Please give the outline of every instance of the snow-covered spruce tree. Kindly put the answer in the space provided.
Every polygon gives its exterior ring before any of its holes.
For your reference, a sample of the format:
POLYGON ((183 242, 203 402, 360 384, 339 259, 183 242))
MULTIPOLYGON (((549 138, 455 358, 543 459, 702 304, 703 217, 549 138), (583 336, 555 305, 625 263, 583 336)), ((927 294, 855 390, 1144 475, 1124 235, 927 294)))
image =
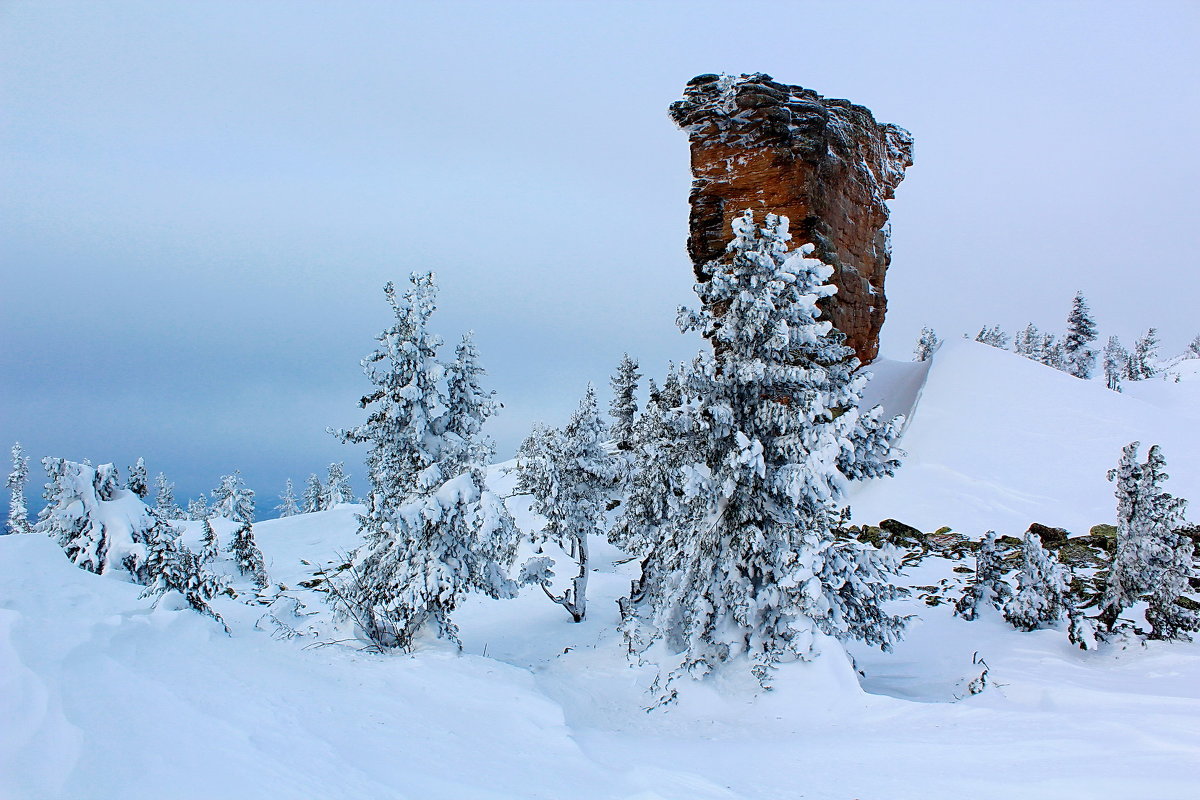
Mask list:
POLYGON ((41 461, 49 479, 43 494, 46 503, 39 515, 34 531, 50 535, 63 548, 69 560, 80 568, 99 574, 105 571, 108 564, 109 541, 103 524, 94 512, 98 502, 94 486, 95 470, 85 465, 59 458, 47 457, 41 461))
POLYGON ((174 484, 167 481, 165 474, 161 472, 157 475, 155 483, 156 487, 154 512, 163 519, 182 519, 185 515, 176 503, 174 497, 174 484))
POLYGON ((673 366, 662 389, 652 388, 646 408, 636 421, 632 431, 632 468, 620 514, 607 536, 614 545, 639 558, 645 558, 660 540, 663 528, 670 525, 679 513, 683 495, 683 467, 696 461, 693 449, 695 438, 691 436, 676 374, 673 366))
POLYGON ((1042 342, 1036 354, 1036 360, 1055 369, 1062 371, 1067 371, 1067 366, 1064 348, 1062 343, 1057 341, 1054 334, 1047 333, 1042 336, 1042 342))
POLYGON ((280 496, 280 503, 276 506, 276 510, 279 514, 280 518, 284 518, 296 515, 300 513, 300 509, 298 505, 292 480, 288 478, 285 483, 285 487, 284 491, 280 496))
POLYGON ((1097 354, 1089 345, 1097 339, 1098 331, 1082 292, 1078 292, 1075 296, 1067 320, 1067 330, 1063 342, 1064 359, 1067 372, 1081 379, 1090 379, 1095 365, 1097 354))
POLYGON ((28 478, 28 466, 29 458, 25 456, 21 445, 17 441, 11 449, 12 469, 6 481, 6 486, 10 491, 10 500, 6 528, 8 534, 32 533, 32 526, 28 517, 28 510, 24 492, 24 488, 28 478))
POLYGON ((1198 335, 1188 344, 1187 355, 1190 358, 1200 358, 1200 335, 1198 335))
POLYGON ((1146 617, 1152 628, 1151 636, 1157 638, 1179 638, 1196 629, 1197 616, 1179 604, 1178 599, 1188 591, 1188 579, 1194 576, 1193 549, 1190 539, 1176 532, 1183 524, 1186 501, 1172 496, 1162 487, 1166 480, 1165 461, 1157 445, 1150 447, 1145 464, 1138 464, 1137 457, 1140 443, 1134 442, 1124 447, 1117 467, 1108 473, 1108 479, 1116 483, 1117 511, 1117 541, 1101 600, 1099 618, 1109 632, 1115 630, 1120 616, 1127 608, 1142 599, 1150 601, 1146 617))
POLYGON ((320 510, 328 510, 339 504, 352 503, 354 498, 348 475, 345 470, 344 462, 334 462, 328 466, 326 483, 322 489, 320 500, 320 510))
POLYGON ((1013 351, 1018 354, 1037 361, 1039 354, 1044 344, 1044 338, 1035 324, 1031 322, 1023 329, 1016 334, 1013 341, 1013 351))
POLYGON ((210 507, 212 515, 226 518, 239 523, 253 523, 255 516, 255 493, 247 488, 237 469, 233 474, 222 476, 218 487, 212 490, 210 507))
POLYGON ((441 472, 445 446, 446 405, 445 366, 436 358, 442 339, 428 330, 428 321, 436 306, 436 290, 433 273, 412 274, 410 288, 398 299, 394 285, 390 281, 383 290, 395 317, 394 324, 376 337, 380 345, 360 362, 374 390, 360 399, 359 406, 368 412, 367 420, 354 428, 333 432, 342 442, 369 445, 366 465, 372 489, 368 496, 367 517, 386 524, 388 513, 419 493, 430 491, 449 477, 441 472))
POLYGON ((1060 620, 1069 605, 1068 596, 1069 591, 1068 576, 1061 564, 1041 545, 1040 536, 1026 531, 1022 544, 1022 564, 1017 573, 1018 588, 1004 609, 1006 620, 1016 628, 1027 631, 1031 631, 1060 620))
POLYGON ((311 473, 307 478, 301 504, 301 513, 313 513, 322 510, 322 498, 324 489, 319 478, 316 473, 311 473))
POLYGON ((613 397, 610 404, 610 414, 613 418, 612 438, 619 450, 630 450, 633 446, 631 435, 638 409, 636 396, 641 375, 638 371, 639 364, 626 353, 610 381, 613 392, 613 397))
POLYGON ((194 521, 201 521, 209 518, 211 514, 206 495, 202 493, 195 499, 189 500, 186 514, 188 519, 194 521))
POLYGON ((1103 351, 1103 369, 1107 387, 1111 390, 1121 392, 1121 381, 1125 379, 1129 373, 1130 355, 1126 349, 1122 346, 1116 336, 1110 336, 1103 351))
POLYGON ((210 606, 212 599, 227 586, 224 580, 205 569, 203 560, 184 546, 179 540, 179 533, 164 520, 159 520, 146 536, 146 557, 140 569, 142 581, 146 586, 142 596, 160 598, 169 591, 178 591, 193 609, 214 619, 228 629, 219 613, 210 606))
POLYGON ((456 348, 455 361, 447 369, 448 409, 446 419, 446 436, 460 438, 461 445, 449 452, 458 452, 459 463, 445 463, 446 474, 457 474, 469 464, 479 462, 486 463, 494 453, 493 443, 482 432, 484 422, 499 411, 499 404, 494 400, 495 392, 482 387, 480 379, 486 372, 479 363, 479 356, 472 331, 467 331, 456 348))
POLYGON ((436 290, 433 273, 412 275, 410 288, 398 299, 391 283, 384 288, 395 318, 394 324, 377 337, 380 346, 361 362, 375 390, 359 403, 369 413, 366 422, 350 430, 335 432, 342 441, 368 444, 368 492, 365 513, 358 517, 365 542, 354 554, 350 568, 331 584, 331 599, 377 647, 411 648, 415 637, 429 625, 440 636, 459 642, 451 614, 468 591, 481 591, 493 597, 514 597, 519 586, 506 573, 515 556, 519 533, 502 500, 485 487, 485 464, 491 453, 480 435, 465 438, 448 430, 462 430, 466 420, 453 418, 451 403, 443 365, 437 359, 438 338, 427 330, 428 320, 435 308, 436 290), (446 474, 446 468, 466 466, 459 474, 446 474))
POLYGON ((1011 338, 997 325, 990 328, 986 326, 982 328, 975 337, 975 341, 977 341, 999 349, 1007 349, 1011 338))
POLYGON ((916 343, 914 350, 914 361, 920 362, 928 360, 936 349, 942 342, 933 329, 928 327, 923 327, 916 343))
POLYGON ((1159 341, 1156 328, 1150 327, 1145 334, 1136 341, 1133 352, 1129 358, 1126 377, 1133 381, 1146 380, 1158 374, 1158 351, 1159 341))
POLYGON ((251 578, 255 586, 260 590, 266 588, 269 582, 262 553, 254 539, 252 522, 243 520, 234 533, 229 545, 229 552, 233 555, 239 570, 243 575, 251 578))
POLYGON ((955 604, 955 613, 968 621, 975 620, 984 606, 989 605, 1001 611, 1012 596, 1012 589, 1004 579, 1005 568, 998 550, 995 531, 988 531, 976 552, 976 564, 974 576, 963 595, 955 604))
POLYGON ((833 531, 844 479, 836 464, 859 419, 850 413, 861 398, 862 378, 851 377, 857 362, 829 322, 819 320, 818 300, 837 291, 827 281, 833 269, 811 257, 811 244, 788 253, 787 219, 769 215, 760 230, 749 211, 736 220, 727 260, 708 264, 712 279, 695 287, 703 303, 700 311, 680 311, 681 328, 700 331, 713 343, 714 356, 697 360, 684 380, 697 461, 682 468, 684 495, 678 511, 642 564, 642 575, 621 605, 623 631, 632 655, 659 645, 660 668, 670 667, 662 701, 672 698, 671 682, 684 674, 700 677, 734 659, 745 658, 763 686, 779 662, 816 657, 821 634, 859 639, 888 648, 901 634, 905 620, 885 613, 881 604, 900 592, 888 577, 896 564, 885 554, 853 540, 838 540, 833 531))
POLYGON ((584 397, 563 432, 543 429, 536 432, 540 438, 524 448, 525 456, 519 463, 516 491, 532 495, 531 509, 547 520, 537 537, 557 543, 577 565, 577 571, 568 588, 560 595, 553 594, 544 580, 542 587, 549 599, 563 606, 575 622, 583 621, 586 611, 586 594, 589 571, 589 537, 601 534, 608 499, 607 495, 619 475, 617 461, 604 447, 606 428, 599 415, 594 388, 589 385, 584 397))
POLYGON ((139 456, 134 466, 130 467, 129 472, 129 476, 126 486, 128 489, 140 498, 144 500, 149 494, 148 474, 143 458, 139 456))
POLYGON ((219 556, 220 548, 219 541, 217 535, 210 519, 206 517, 202 519, 202 526, 201 549, 199 556, 202 563, 208 563, 214 560, 219 556))

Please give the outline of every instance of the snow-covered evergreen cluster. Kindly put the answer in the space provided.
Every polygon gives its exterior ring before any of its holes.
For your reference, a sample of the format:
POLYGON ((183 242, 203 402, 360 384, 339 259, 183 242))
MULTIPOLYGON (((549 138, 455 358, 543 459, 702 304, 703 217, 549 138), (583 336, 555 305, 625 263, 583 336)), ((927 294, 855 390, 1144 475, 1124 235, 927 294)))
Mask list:
POLYGON ((1159 447, 1150 447, 1145 463, 1138 463, 1138 441, 1124 447, 1117 467, 1108 471, 1108 479, 1116 484, 1117 521, 1114 553, 1104 569, 1094 576, 1099 593, 1086 591, 1084 582, 1044 546, 1035 532, 1027 531, 1020 546, 1020 562, 1015 575, 1016 591, 1004 577, 1007 570, 993 531, 977 546, 975 575, 956 605, 956 614, 969 621, 977 618, 981 610, 990 606, 1003 611, 1005 619, 1016 628, 1027 631, 1055 625, 1066 619, 1069 641, 1084 649, 1094 649, 1097 636, 1113 636, 1140 629, 1121 616, 1138 603, 1145 602, 1146 636, 1155 639, 1188 639, 1200 626, 1192 582, 1199 578, 1192 539, 1183 534, 1186 502, 1165 492, 1165 461, 1159 447))
MULTIPOLYGON (((1117 336, 1110 336, 1102 350, 1093 349, 1099 331, 1083 293, 1076 293, 1066 321, 1066 330, 1061 339, 1052 333, 1042 332, 1031 322, 1012 338, 998 326, 985 326, 974 336, 975 340, 1000 349, 1007 349, 1011 339, 1013 352, 1083 379, 1092 379, 1098 359, 1107 387, 1115 391, 1121 391, 1122 382, 1147 380, 1161 373, 1158 331, 1152 327, 1136 340, 1132 351, 1125 348, 1117 336)), ((923 328, 914 353, 917 360, 925 360, 931 350, 927 342, 937 339, 931 328, 923 328)), ((1200 336, 1197 336, 1179 358, 1200 358, 1200 336)))

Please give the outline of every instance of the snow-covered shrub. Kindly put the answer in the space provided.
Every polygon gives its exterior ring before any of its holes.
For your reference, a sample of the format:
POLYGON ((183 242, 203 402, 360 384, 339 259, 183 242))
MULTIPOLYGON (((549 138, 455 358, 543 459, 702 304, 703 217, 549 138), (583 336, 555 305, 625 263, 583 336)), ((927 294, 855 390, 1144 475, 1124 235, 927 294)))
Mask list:
POLYGON ((1010 338, 998 325, 990 327, 985 326, 979 331, 974 340, 999 349, 1008 349, 1010 338))
POLYGON ((1004 608, 1006 621, 1021 630, 1031 631, 1057 621, 1062 617, 1068 606, 1069 581, 1067 572, 1049 552, 1041 546, 1040 536, 1026 531, 1022 544, 1022 563, 1016 575, 1018 588, 1004 608))
POLYGON ((955 613, 966 620, 975 620, 984 606, 988 605, 1001 610, 1012 596, 1012 589, 1004 579, 1005 568, 997 546, 995 531, 988 531, 976 552, 976 564, 974 576, 963 595, 956 603, 955 613))
POLYGON ((933 329, 928 327, 923 327, 921 331, 914 349, 914 360, 920 362, 928 360, 936 349, 942 342, 933 329))

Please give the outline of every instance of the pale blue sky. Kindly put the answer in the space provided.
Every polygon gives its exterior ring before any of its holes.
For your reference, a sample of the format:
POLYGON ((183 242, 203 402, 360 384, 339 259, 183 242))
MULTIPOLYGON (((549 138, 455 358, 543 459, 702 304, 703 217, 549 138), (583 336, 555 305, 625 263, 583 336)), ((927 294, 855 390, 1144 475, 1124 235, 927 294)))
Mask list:
POLYGON ((237 467, 271 507, 283 483, 345 458, 361 490, 361 451, 337 444, 323 429, 357 422, 364 383, 357 362, 389 319, 380 286, 421 268, 437 270, 443 291, 436 327, 452 342, 472 327, 505 410, 490 428, 507 456, 534 420, 563 423, 589 380, 603 384, 625 350, 654 374, 700 346, 674 329, 674 307, 691 301, 687 238, 688 145, 665 111, 695 73, 759 71, 861 104, 914 132, 917 159, 893 204, 894 252, 883 354, 906 359, 923 323, 954 336, 988 323, 1058 329, 1077 288, 1090 299, 1103 333, 1130 339, 1151 323, 1162 328, 1165 349, 1180 350, 1197 331, 1198 151, 1200 5, 1193 3, 331 3, 11 2, 0 2, 0 441, 23 440, 29 453, 128 464, 140 454, 192 496, 237 467))

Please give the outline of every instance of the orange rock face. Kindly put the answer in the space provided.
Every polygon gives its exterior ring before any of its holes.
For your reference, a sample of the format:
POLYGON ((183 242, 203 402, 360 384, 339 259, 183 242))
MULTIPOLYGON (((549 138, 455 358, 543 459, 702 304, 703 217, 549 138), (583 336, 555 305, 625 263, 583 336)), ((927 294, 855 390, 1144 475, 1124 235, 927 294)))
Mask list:
POLYGON ((698 280, 708 279, 707 263, 724 257, 733 218, 749 207, 759 220, 767 212, 789 217, 794 245, 813 242, 816 256, 833 266, 838 293, 821 305, 825 314, 844 334, 863 364, 875 359, 886 307, 883 282, 891 259, 887 205, 912 162, 912 135, 895 125, 878 123, 868 109, 843 100, 824 98, 810 90, 776 82, 763 73, 737 76, 700 75, 689 82, 683 97, 669 108, 673 120, 689 134, 693 178, 688 248, 698 280))

